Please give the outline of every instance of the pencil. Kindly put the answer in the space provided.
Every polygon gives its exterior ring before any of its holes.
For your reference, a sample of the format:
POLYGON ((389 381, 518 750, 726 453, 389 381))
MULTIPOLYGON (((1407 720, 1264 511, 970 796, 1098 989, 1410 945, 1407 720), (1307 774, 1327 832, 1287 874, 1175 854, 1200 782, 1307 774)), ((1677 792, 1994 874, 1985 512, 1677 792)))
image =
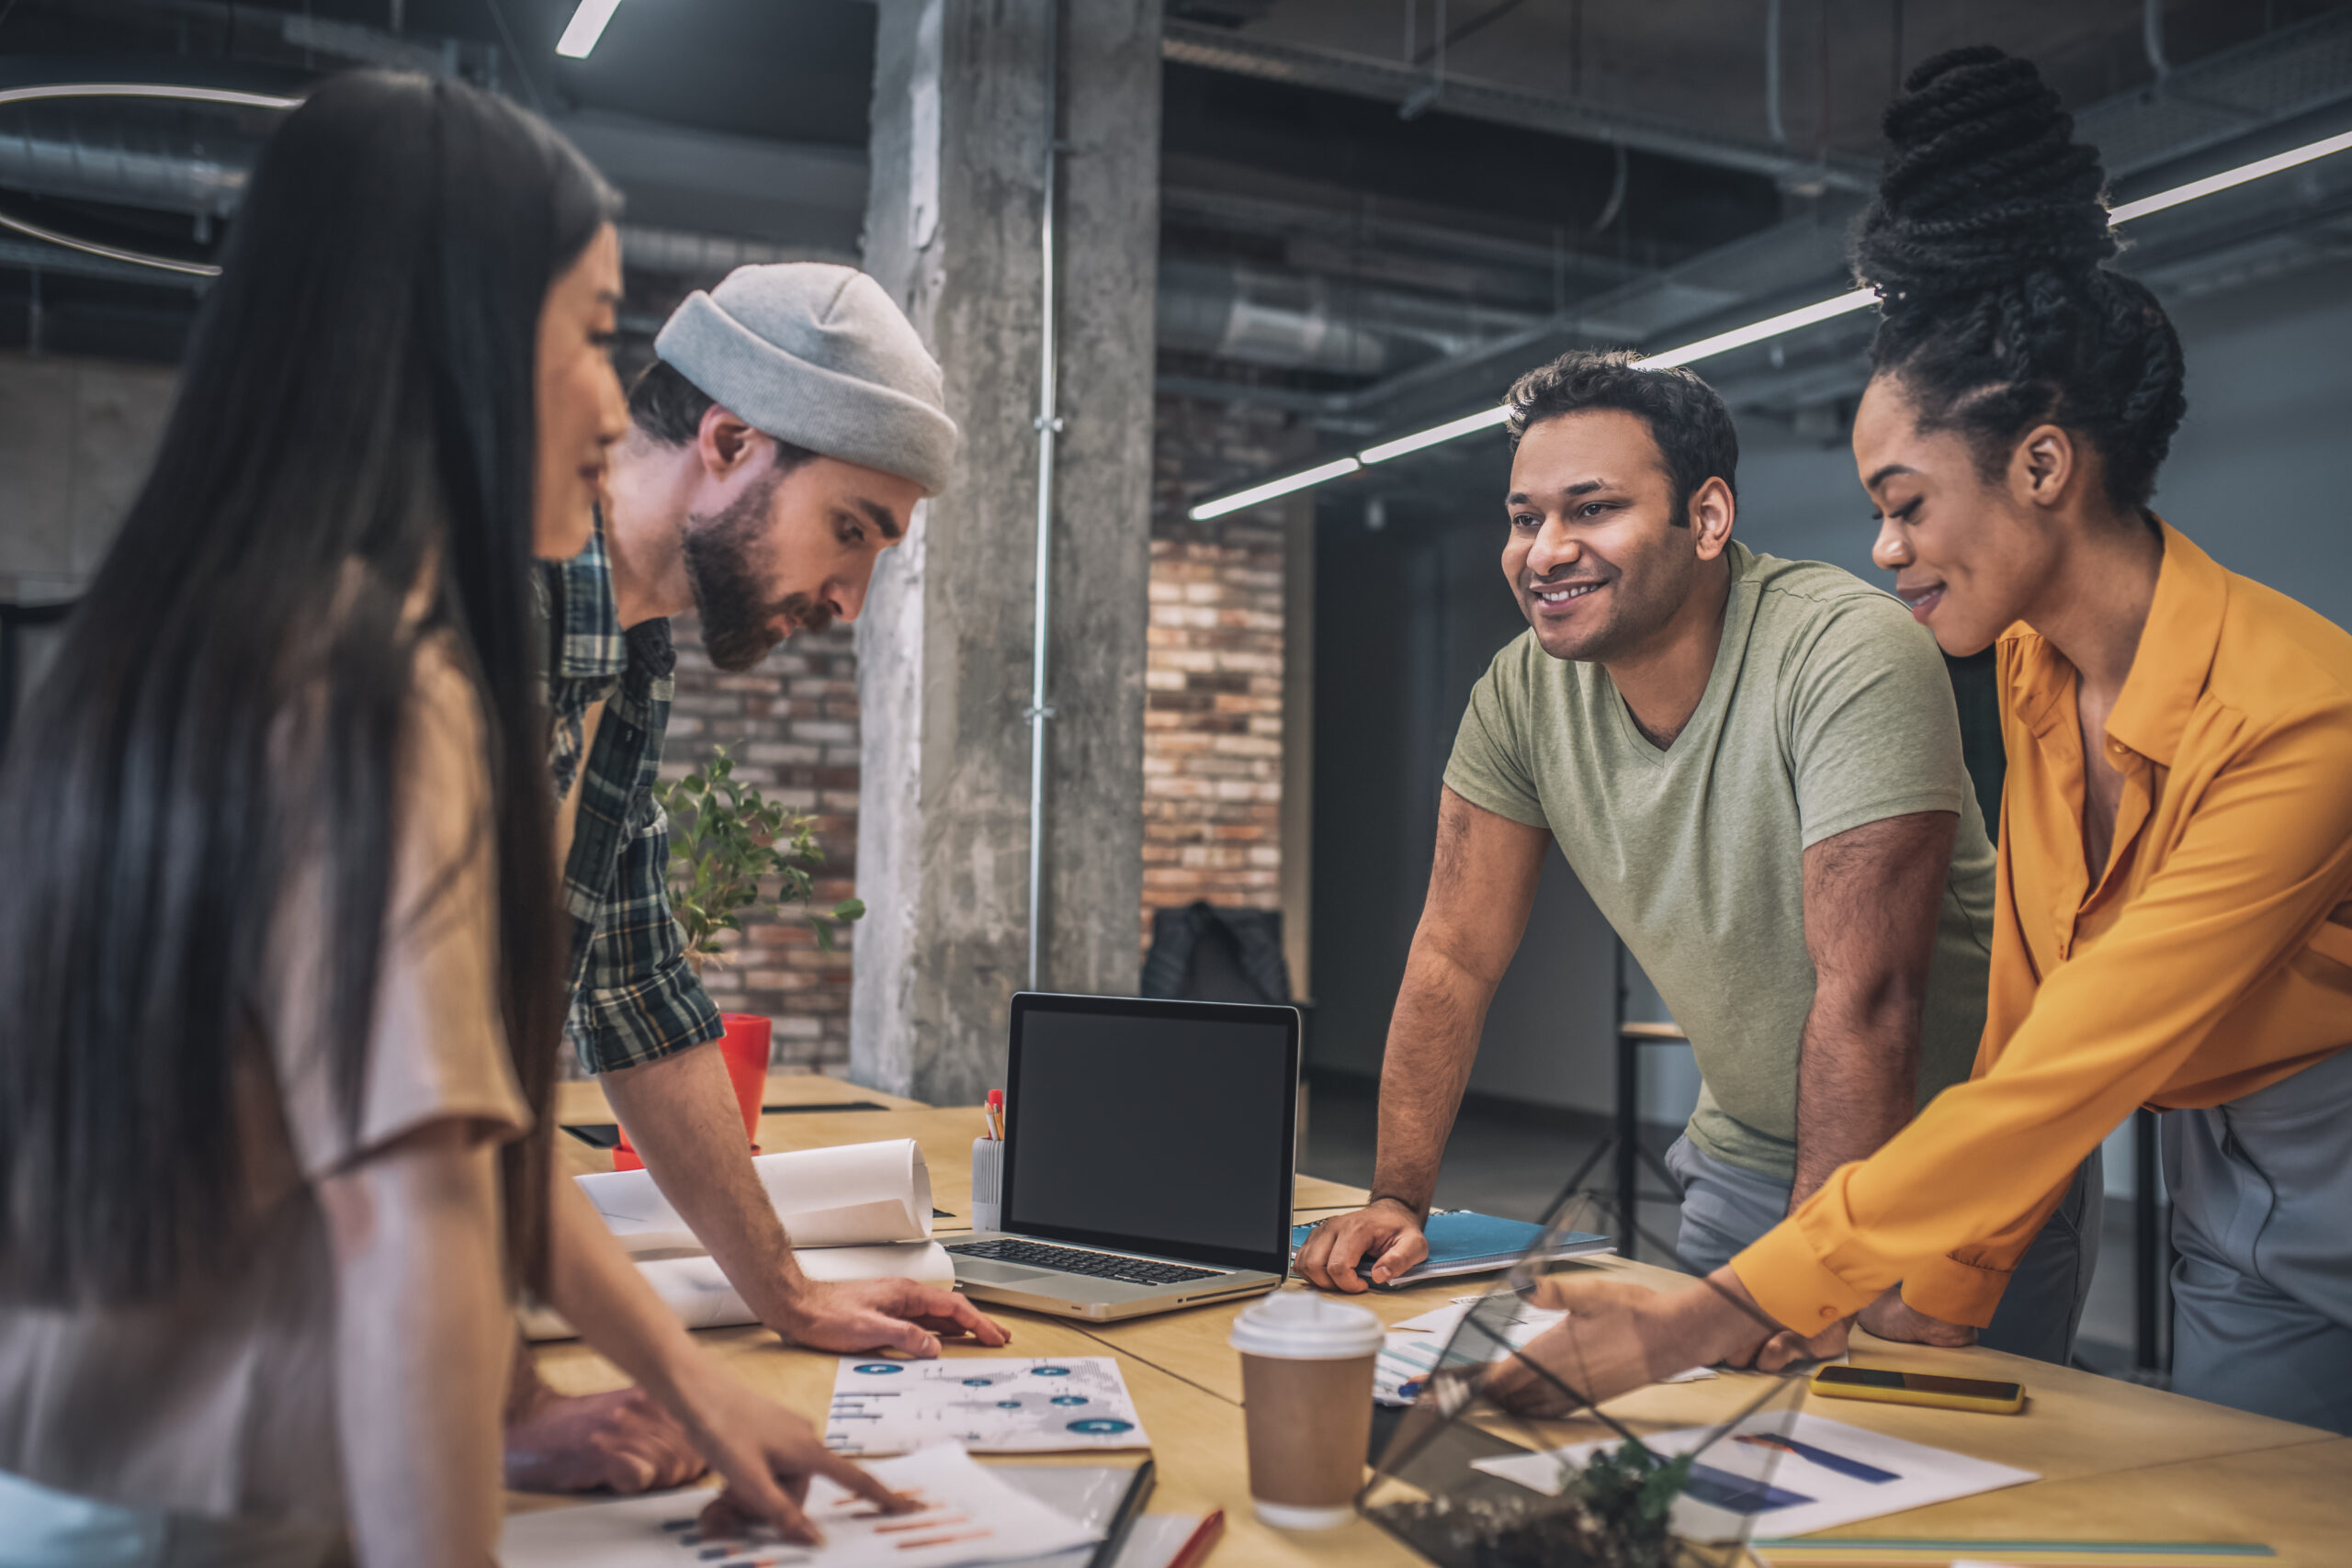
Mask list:
POLYGON ((1169 1562, 1167 1568, 1196 1568, 1205 1558, 1223 1532, 1226 1518, 1221 1509, 1206 1515, 1169 1562))

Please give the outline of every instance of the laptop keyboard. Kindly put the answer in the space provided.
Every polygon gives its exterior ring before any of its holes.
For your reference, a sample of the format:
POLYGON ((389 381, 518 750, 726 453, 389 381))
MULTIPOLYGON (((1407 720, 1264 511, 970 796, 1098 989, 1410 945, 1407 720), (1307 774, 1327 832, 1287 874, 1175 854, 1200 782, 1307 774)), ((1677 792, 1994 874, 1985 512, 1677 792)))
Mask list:
POLYGON ((950 1254, 1055 1270, 1138 1285, 1165 1285, 1215 1278, 1223 1272, 1021 1240, 1004 1239, 945 1247, 950 1254))

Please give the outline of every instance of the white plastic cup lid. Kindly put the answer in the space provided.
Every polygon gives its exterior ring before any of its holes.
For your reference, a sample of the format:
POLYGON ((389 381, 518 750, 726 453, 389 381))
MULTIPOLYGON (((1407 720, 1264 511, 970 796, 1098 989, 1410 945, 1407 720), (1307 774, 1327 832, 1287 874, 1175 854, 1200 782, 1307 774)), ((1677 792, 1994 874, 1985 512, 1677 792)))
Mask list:
POLYGON ((1282 1291, 1264 1297, 1237 1317, 1228 1342, 1244 1354, 1295 1359, 1336 1359, 1373 1354, 1383 1346, 1385 1330, 1379 1318, 1369 1310, 1308 1291, 1282 1291))

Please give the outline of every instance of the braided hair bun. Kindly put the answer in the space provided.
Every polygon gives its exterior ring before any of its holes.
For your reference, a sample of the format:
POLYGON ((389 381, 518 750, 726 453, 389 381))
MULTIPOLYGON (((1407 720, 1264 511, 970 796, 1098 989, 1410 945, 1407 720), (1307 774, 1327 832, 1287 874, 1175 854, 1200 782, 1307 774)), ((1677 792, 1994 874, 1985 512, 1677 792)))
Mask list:
POLYGON ((2109 498, 2121 509, 2143 507, 2185 409, 2179 343, 2161 307, 2147 288, 2102 265, 2119 250, 2101 197, 2105 179, 2096 149, 2073 141, 2073 119, 2030 62, 1987 46, 1945 52, 1916 68, 1883 120, 1890 145, 1877 197, 1856 221, 1849 252, 1857 281, 1880 294, 1883 318, 1871 352, 1876 370, 1899 376, 1926 428, 1959 428, 1973 437, 1989 479, 2005 468, 2013 442, 2038 423, 2057 423, 2086 436, 2102 457, 2109 498))

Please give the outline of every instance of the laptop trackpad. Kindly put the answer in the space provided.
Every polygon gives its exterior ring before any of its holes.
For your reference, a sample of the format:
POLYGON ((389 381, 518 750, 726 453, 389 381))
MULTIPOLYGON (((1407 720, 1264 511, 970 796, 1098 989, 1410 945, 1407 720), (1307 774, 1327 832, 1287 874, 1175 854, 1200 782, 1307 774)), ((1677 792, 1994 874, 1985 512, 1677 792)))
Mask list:
POLYGON ((1019 1284, 1054 1277, 1050 1271, 1016 1266, 982 1258, 957 1257, 954 1262, 958 1280, 995 1284, 1019 1284))

